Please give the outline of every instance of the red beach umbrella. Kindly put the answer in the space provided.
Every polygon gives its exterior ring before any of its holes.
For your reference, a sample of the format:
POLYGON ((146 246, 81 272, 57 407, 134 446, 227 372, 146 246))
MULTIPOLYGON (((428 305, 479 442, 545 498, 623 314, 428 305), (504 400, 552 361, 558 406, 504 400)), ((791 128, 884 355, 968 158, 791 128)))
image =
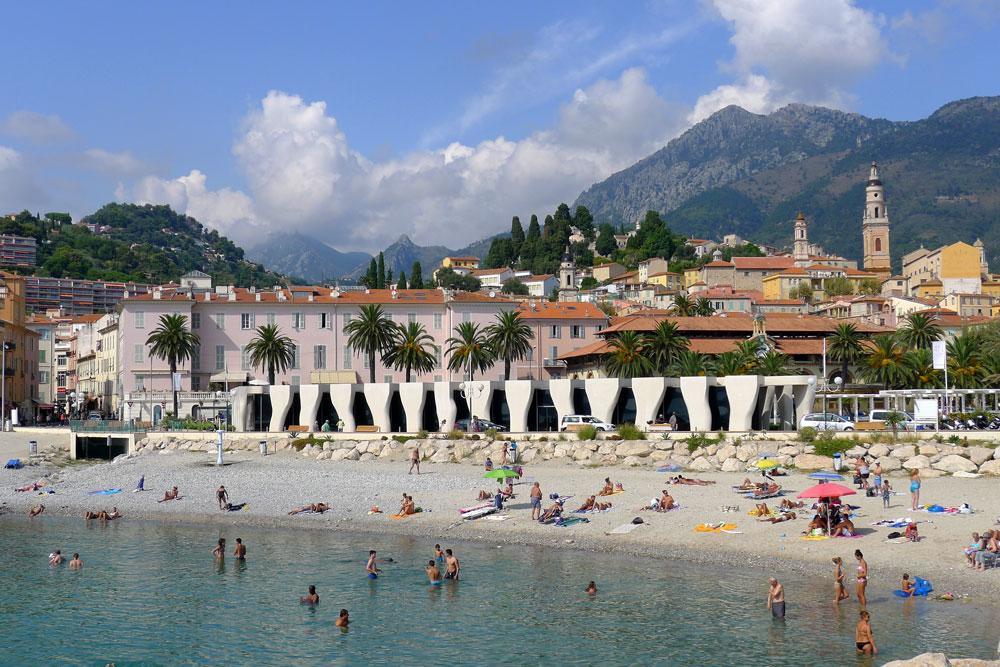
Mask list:
POLYGON ((797 497, 804 498, 834 498, 843 496, 856 494, 856 490, 834 483, 827 482, 819 484, 800 493, 797 497))

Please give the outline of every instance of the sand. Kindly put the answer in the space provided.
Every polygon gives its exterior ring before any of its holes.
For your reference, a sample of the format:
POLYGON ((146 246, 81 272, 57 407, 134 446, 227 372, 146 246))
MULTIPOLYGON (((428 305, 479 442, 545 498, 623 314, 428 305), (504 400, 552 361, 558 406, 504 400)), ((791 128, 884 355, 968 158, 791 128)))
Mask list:
MULTIPOLYGON (((971 532, 991 528, 1000 512, 996 478, 967 479, 946 477, 924 480, 921 501, 952 505, 969 502, 976 511, 973 515, 946 516, 910 511, 909 496, 893 496, 891 509, 883 510, 881 498, 849 497, 862 510, 855 522, 863 537, 807 541, 800 538, 810 512, 793 521, 775 525, 759 522, 746 514, 754 505, 730 489, 748 473, 708 473, 691 476, 718 482, 712 486, 665 486, 671 475, 646 469, 588 468, 551 462, 526 467, 524 481, 514 487, 518 497, 507 506, 508 520, 460 522, 458 508, 477 504, 477 490, 496 488, 482 478, 483 468, 470 464, 421 464, 421 475, 407 475, 409 464, 386 462, 331 462, 308 459, 289 451, 263 457, 249 452, 227 452, 225 467, 214 466, 215 455, 166 450, 102 464, 83 463, 57 468, 48 464, 1 473, 0 512, 22 514, 39 501, 46 505, 46 515, 82 516, 85 511, 118 507, 127 521, 218 522, 226 524, 344 531, 363 541, 363 533, 412 535, 435 541, 471 540, 493 545, 530 544, 708 563, 761 570, 763 576, 789 571, 811 573, 818 577, 817 585, 828 585, 832 574, 831 556, 841 555, 853 584, 853 551, 861 548, 869 562, 872 588, 895 589, 903 571, 932 580, 937 590, 975 593, 979 602, 1000 591, 1000 571, 975 572, 967 568, 961 550, 970 540, 971 532), (530 520, 529 482, 539 481, 547 504, 550 492, 574 496, 566 505, 574 509, 589 495, 597 491, 608 474, 627 491, 607 498, 615 505, 610 512, 587 515, 591 522, 568 527, 544 526, 530 520), (894 544, 885 538, 893 529, 871 527, 872 521, 913 516, 923 537, 919 543, 894 544), (637 509, 667 487, 682 508, 663 514, 637 509), (426 511, 403 520, 390 520, 405 491, 426 511), (12 489, 51 474, 55 493, 44 497, 12 489), (248 502, 246 510, 238 512, 220 511, 214 493, 220 484, 226 485, 233 503, 248 502), (301 504, 322 501, 333 505, 327 514, 288 516, 287 511, 301 504), (736 533, 698 533, 693 528, 702 522, 737 523, 736 533), (646 523, 626 534, 606 534, 638 516, 646 523), (178 485, 183 498, 174 502, 156 503, 171 485, 178 485), (90 491, 120 487, 124 492, 109 496, 89 495, 90 491), (146 492, 132 493, 139 475, 145 475, 146 492), (739 505, 739 513, 726 513, 722 507, 739 505), (382 514, 367 513, 374 504, 384 510, 382 514)), ((793 474, 780 480, 792 496, 815 483, 802 474, 793 474)), ((906 489, 905 478, 893 477, 894 487, 906 489)))

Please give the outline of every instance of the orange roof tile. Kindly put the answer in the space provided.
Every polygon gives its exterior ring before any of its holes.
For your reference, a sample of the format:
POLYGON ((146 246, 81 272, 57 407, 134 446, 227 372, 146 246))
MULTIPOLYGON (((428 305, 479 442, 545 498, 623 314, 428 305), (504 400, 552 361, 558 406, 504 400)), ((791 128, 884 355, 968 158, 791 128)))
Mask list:
POLYGON ((730 262, 725 261, 721 260, 714 260, 709 262, 704 265, 703 264, 704 268, 731 268, 735 265, 730 262))
POLYGON ((787 256, 773 256, 769 257, 733 257, 731 261, 737 270, 779 270, 794 266, 794 258, 787 256))
MULTIPOLYGON (((342 291, 335 297, 330 294, 335 291, 328 288, 283 288, 279 290, 285 300, 279 300, 277 291, 264 289, 253 292, 245 288, 234 288, 237 303, 249 303, 258 302, 274 304, 278 303, 297 304, 310 303, 309 296, 293 296, 297 292, 309 292, 313 297, 312 303, 361 304, 377 303, 388 304, 400 302, 414 304, 443 304, 445 300, 443 291, 439 289, 401 290, 396 291, 388 290, 342 291)), ((152 292, 129 296, 125 302, 179 301, 194 302, 205 302, 204 292, 196 292, 190 298, 186 291, 163 290, 160 299, 154 299, 152 292)), ((483 292, 472 292, 456 291, 451 293, 452 300, 459 302, 511 302, 508 298, 497 294, 493 296, 483 292)), ((210 297, 209 302, 220 304, 230 303, 228 295, 209 292, 210 297)))
POLYGON ((607 321, 607 315, 593 304, 586 302, 543 302, 539 303, 521 303, 517 308, 523 320, 546 319, 595 319, 607 321))
POLYGON ((598 341, 563 354, 557 358, 564 359, 579 358, 594 355, 602 355, 610 351, 610 347, 605 340, 598 340, 598 341))

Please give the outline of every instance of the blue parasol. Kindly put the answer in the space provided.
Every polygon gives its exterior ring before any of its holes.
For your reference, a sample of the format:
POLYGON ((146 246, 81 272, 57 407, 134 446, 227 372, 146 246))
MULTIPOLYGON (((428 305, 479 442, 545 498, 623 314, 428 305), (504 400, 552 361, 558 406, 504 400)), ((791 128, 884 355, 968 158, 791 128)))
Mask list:
POLYGON ((815 472, 808 475, 809 479, 824 480, 841 480, 845 478, 841 475, 833 472, 822 471, 818 471, 820 472, 815 472))

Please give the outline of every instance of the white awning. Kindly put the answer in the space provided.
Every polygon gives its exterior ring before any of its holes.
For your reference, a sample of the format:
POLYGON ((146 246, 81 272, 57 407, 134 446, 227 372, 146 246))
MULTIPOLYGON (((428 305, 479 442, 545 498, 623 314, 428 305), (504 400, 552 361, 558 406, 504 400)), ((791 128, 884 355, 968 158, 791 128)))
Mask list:
POLYGON ((247 382, 248 376, 248 372, 226 372, 222 371, 212 375, 210 378, 210 383, 216 383, 243 384, 247 382))

